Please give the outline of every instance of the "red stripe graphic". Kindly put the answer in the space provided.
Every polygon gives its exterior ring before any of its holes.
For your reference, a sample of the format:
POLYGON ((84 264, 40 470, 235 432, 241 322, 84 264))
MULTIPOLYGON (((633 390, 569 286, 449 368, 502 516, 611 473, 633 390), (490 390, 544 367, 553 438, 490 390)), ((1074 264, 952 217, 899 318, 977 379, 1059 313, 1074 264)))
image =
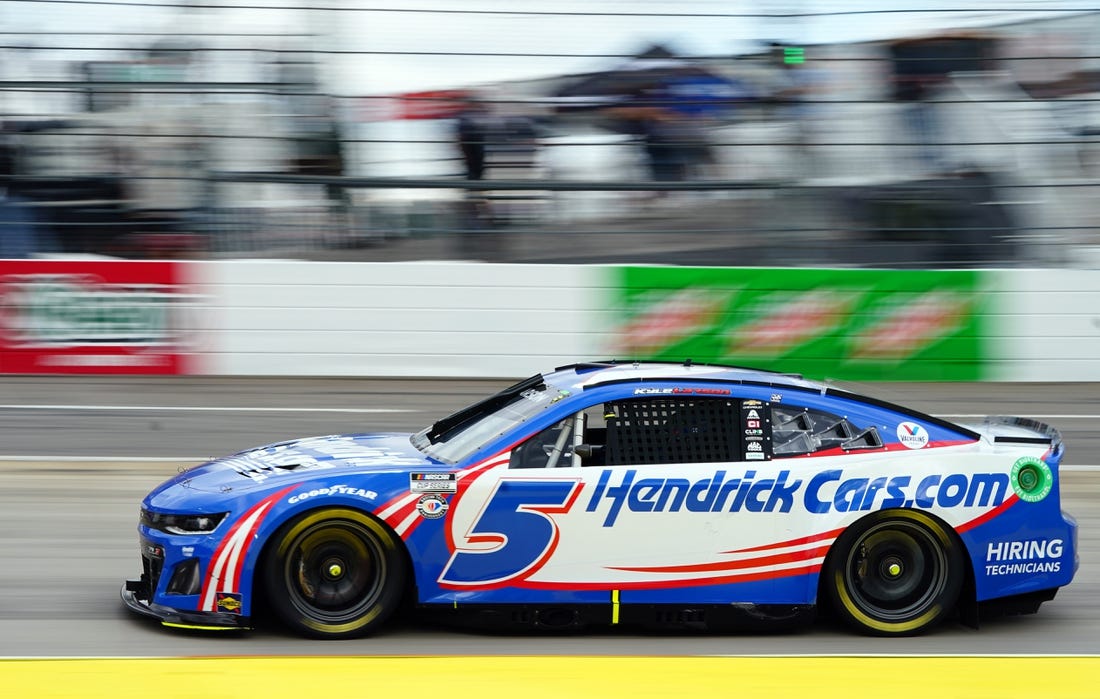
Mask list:
POLYGON ((241 516, 220 543, 210 561, 200 595, 200 609, 213 610, 213 592, 238 592, 240 573, 249 548, 255 538, 254 534, 268 513, 263 510, 268 510, 276 501, 298 486, 292 485, 265 498, 251 508, 241 516), (247 532, 243 532, 243 537, 238 536, 242 526, 255 514, 262 512, 250 525, 247 532), (224 570, 236 547, 237 559, 231 573, 224 570), (217 589, 211 590, 213 584, 217 589))
POLYGON ((1014 494, 1000 505, 986 513, 955 528, 955 531, 960 534, 964 533, 993 519, 1002 514, 1019 501, 1018 496, 1014 494))
POLYGON ((511 586, 528 589, 567 590, 597 590, 660 589, 752 582, 800 576, 820 572, 821 563, 814 563, 802 567, 709 577, 662 581, 580 583, 576 582, 548 583, 525 581, 516 583, 511 586))
MULTIPOLYGON (((928 443, 920 449, 912 449, 898 442, 887 443, 878 449, 870 450, 877 454, 882 451, 893 452, 924 451, 930 449, 944 448, 972 444, 979 440, 943 440, 928 443)), ((845 450, 841 446, 805 454, 777 457, 776 461, 791 459, 802 459, 844 455, 852 454, 850 450, 845 450)))
POLYGON ((629 567, 615 566, 609 569, 637 572, 662 573, 699 573, 729 571, 779 565, 790 563, 803 562, 823 557, 828 553, 831 543, 829 544, 800 551, 721 562, 667 566, 637 567, 629 567))
POLYGON ((845 528, 838 528, 833 530, 821 533, 775 543, 740 549, 723 552, 724 553, 745 553, 801 546, 812 543, 825 540, 833 540, 843 532, 845 528))

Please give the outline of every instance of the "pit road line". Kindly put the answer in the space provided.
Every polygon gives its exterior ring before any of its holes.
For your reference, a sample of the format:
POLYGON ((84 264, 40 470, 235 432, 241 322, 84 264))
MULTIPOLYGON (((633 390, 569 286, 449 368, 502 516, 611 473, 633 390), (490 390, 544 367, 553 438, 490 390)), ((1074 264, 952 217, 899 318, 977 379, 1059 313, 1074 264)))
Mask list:
POLYGON ((152 686, 165 696, 240 695, 245 687, 249 694, 274 699, 315 695, 320 681, 324 696, 360 696, 367 677, 373 694, 380 696, 408 694, 411 679, 428 675, 446 680, 446 695, 452 699, 514 697, 520 687, 526 699, 661 697, 723 695, 733 688, 743 697, 851 699, 853 686, 883 687, 889 699, 925 699, 929 697, 1042 697, 1046 699, 1083 699, 1096 696, 1095 677, 1100 670, 1100 656, 1062 656, 786 657, 704 656, 700 657, 554 656, 452 657, 431 656, 361 657, 253 657, 142 659, 0 660, 0 671, 12 696, 34 698, 147 699, 152 686))

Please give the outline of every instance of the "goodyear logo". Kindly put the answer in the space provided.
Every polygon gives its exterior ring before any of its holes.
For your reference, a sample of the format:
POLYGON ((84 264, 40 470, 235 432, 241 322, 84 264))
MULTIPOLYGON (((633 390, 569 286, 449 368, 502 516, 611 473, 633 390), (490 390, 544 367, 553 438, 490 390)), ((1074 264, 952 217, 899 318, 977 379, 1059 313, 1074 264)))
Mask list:
POLYGON ((843 469, 825 470, 805 479, 792 477, 790 470, 783 470, 773 477, 758 477, 756 471, 748 470, 740 475, 731 475, 724 470, 694 481, 681 478, 637 478, 637 470, 603 470, 586 507, 586 512, 604 512, 604 527, 612 527, 624 509, 630 512, 789 512, 796 507, 813 514, 877 510, 899 507, 916 508, 991 507, 1002 504, 1009 489, 1009 476, 1004 473, 970 474, 932 474, 917 479, 910 475, 845 477, 843 469))

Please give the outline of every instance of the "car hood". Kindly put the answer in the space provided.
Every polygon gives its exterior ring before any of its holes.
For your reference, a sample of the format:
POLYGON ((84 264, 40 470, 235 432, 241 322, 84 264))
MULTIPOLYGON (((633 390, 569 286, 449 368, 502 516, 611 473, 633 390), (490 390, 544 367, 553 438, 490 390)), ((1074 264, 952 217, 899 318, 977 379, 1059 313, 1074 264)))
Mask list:
POLYGON ((405 471, 419 467, 441 467, 441 463, 430 459, 410 445, 410 434, 385 433, 322 436, 278 443, 251 449, 207 462, 182 472, 152 491, 146 499, 145 506, 165 511, 202 512, 222 508, 226 499, 260 490, 280 488, 320 475, 338 475, 405 471), (212 492, 223 496, 215 499, 209 497, 212 492))

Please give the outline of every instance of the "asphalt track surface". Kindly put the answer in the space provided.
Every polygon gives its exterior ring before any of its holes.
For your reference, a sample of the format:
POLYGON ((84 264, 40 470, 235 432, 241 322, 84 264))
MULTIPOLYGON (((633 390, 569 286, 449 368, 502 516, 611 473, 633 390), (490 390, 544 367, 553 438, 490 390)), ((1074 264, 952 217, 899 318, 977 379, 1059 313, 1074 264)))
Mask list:
POLYGON ((122 580, 139 572, 135 525, 139 500, 150 488, 196 460, 290 437, 354 431, 413 430, 506 384, 510 381, 79 378, 1 377, 0 382, 0 584, 0 657, 299 656, 549 655, 640 656, 756 655, 1093 654, 1100 652, 1100 570, 1096 568, 1100 536, 1100 386, 1085 384, 881 384, 847 387, 943 416, 1014 414, 1042 419, 1061 429, 1068 446, 1062 487, 1063 507, 1079 520, 1081 566, 1074 582, 1035 615, 989 620, 977 631, 952 623, 924 637, 883 641, 853 635, 826 622, 792 634, 663 634, 613 630, 574 635, 490 634, 439 628, 425 622, 403 622, 371 638, 336 642, 304 641, 271 627, 247 633, 198 634, 173 631, 125 613, 117 595, 122 580))

